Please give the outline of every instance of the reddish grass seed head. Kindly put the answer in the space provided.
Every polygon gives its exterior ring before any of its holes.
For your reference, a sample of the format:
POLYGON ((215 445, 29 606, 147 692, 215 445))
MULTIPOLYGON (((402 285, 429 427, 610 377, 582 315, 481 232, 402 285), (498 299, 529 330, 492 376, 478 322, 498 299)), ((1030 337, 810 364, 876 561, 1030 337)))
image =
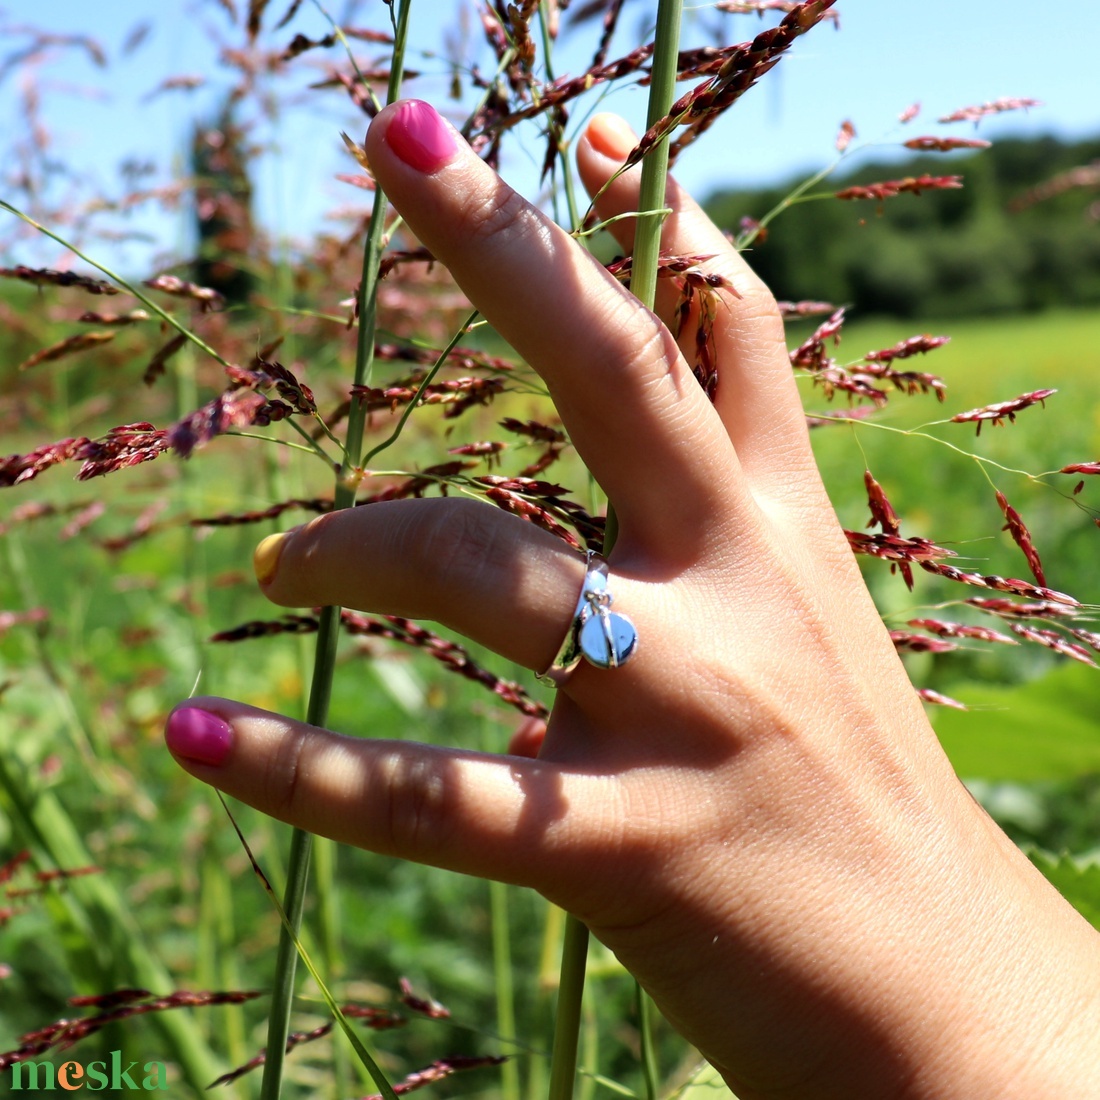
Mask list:
POLYGON ((1078 661, 1091 667, 1099 667, 1084 647, 1068 641, 1057 631, 1033 627, 1020 623, 1010 623, 1010 629, 1024 639, 1041 645, 1059 654, 1078 661))
POLYGON ((212 288, 204 287, 169 274, 165 274, 144 281, 145 286, 176 297, 187 298, 198 302, 201 310, 205 312, 225 308, 225 298, 220 292, 212 288))
POLYGON ((997 575, 986 575, 964 571, 945 563, 930 558, 919 562, 922 568, 947 579, 974 586, 1014 594, 1040 601, 1066 605, 1071 608, 1080 608, 1080 602, 1070 595, 1014 578, 1007 578, 997 575))
POLYGON ((1025 110, 1043 105, 1039 100, 1028 98, 1018 98, 1005 97, 978 105, 965 106, 942 117, 937 121, 944 123, 949 123, 959 121, 971 121, 978 123, 981 119, 990 115, 1016 110, 1025 110))
POLYGON ((902 179, 883 181, 866 185, 849 187, 834 193, 836 198, 847 201, 870 200, 881 202, 904 193, 918 195, 930 190, 958 189, 963 187, 962 177, 957 175, 936 176, 922 175, 902 179))
MULTIPOLYGON (((775 11, 780 11, 788 13, 801 5, 796 0, 718 0, 714 5, 717 10, 733 14, 749 14, 754 13, 762 18, 765 13, 775 11)), ((825 18, 830 20, 839 27, 839 15, 834 9, 825 13, 825 18)))
POLYGON ((1046 586, 1046 581, 1039 555, 1033 543, 1031 535, 1021 516, 1007 501, 1003 494, 997 489, 996 498, 999 506, 1007 522, 1002 529, 1010 532, 1011 536, 1024 554, 1032 573, 1039 585, 1046 586))
POLYGON ((929 136, 921 136, 907 140, 903 144, 904 148, 925 152, 946 152, 964 149, 977 149, 990 147, 992 143, 984 139, 970 138, 960 138, 929 136))
POLYGON ((872 556, 895 562, 912 562, 924 565, 932 564, 941 558, 956 556, 955 552, 935 544, 929 540, 917 537, 907 538, 886 534, 866 534, 845 529, 844 533, 848 539, 850 546, 855 553, 872 556))
POLYGON ((896 649, 900 652, 933 653, 943 653, 956 651, 959 647, 952 642, 941 638, 936 638, 904 631, 889 631, 889 636, 896 649))
POLYGON ((932 336, 928 334, 919 334, 902 341, 890 348, 868 352, 863 358, 870 362, 889 363, 899 359, 906 359, 918 354, 924 354, 941 347, 951 341, 949 336, 932 336))
POLYGON ((792 317, 809 317, 824 314, 834 314, 838 309, 834 304, 820 301, 806 300, 795 302, 782 300, 776 303, 781 315, 784 319, 792 317))
POLYGON ((969 597, 963 602, 985 612, 1006 619, 1034 618, 1039 619, 1054 619, 1073 617, 1076 613, 1074 605, 1043 600, 1025 603, 1010 599, 969 597))
POLYGON ((951 708, 965 711, 969 708, 964 704, 953 698, 928 688, 922 688, 917 691, 918 696, 925 702, 934 705, 945 706, 951 708))
POLYGON ((80 323, 121 326, 138 323, 150 320, 150 314, 142 309, 134 309, 123 313, 106 313, 91 311, 85 311, 76 319, 80 323))
POLYGON ((1016 640, 990 628, 954 622, 923 618, 908 620, 907 625, 924 630, 944 638, 965 638, 1000 644, 1019 645, 1016 640))
POLYGON ((951 422, 974 422, 978 424, 977 434, 980 434, 982 422, 991 420, 994 426, 1001 426, 1006 418, 1010 422, 1015 422, 1015 413, 1039 403, 1045 408, 1045 400, 1057 392, 1057 389, 1041 389, 1021 395, 1017 398, 956 414, 950 418, 951 422))
POLYGON ((0 277, 19 279, 37 286, 76 287, 92 294, 111 296, 120 293, 119 289, 108 282, 70 271, 41 268, 30 268, 23 265, 17 265, 11 268, 0 267, 0 277))
POLYGON ((45 362, 51 362, 98 346, 113 340, 117 334, 112 331, 98 331, 86 333, 76 333, 34 353, 17 366, 17 371, 26 371, 45 362))
POLYGON ((898 535, 900 528, 900 523, 897 515, 879 483, 875 479, 869 470, 865 470, 864 481, 867 490, 871 516, 868 527, 879 526, 886 535, 898 535))

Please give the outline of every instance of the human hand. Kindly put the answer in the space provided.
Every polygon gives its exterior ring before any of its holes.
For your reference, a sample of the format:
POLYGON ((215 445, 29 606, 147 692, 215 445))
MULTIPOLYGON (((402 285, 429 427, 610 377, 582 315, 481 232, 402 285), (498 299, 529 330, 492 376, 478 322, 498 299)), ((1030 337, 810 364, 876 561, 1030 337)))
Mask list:
MULTIPOLYGON (((774 299, 696 205, 670 180, 663 250, 703 255, 739 292, 722 298, 713 329, 721 376, 712 406, 672 335, 565 234, 502 183, 428 107, 406 103, 385 109, 371 125, 366 148, 376 177, 419 239, 446 265, 480 311, 544 379, 573 442, 618 512, 620 533, 609 559, 616 608, 636 623, 640 648, 628 665, 606 672, 582 663, 558 694, 537 758, 478 754, 406 742, 346 738, 223 700, 190 699, 169 718, 168 744, 187 771, 256 807, 308 830, 387 854, 532 887, 582 919, 640 980, 667 1017, 715 1064, 745 1100, 755 1097, 1078 1097, 1080 1075, 1057 1076, 1100 1031, 1096 995, 1063 966, 1065 953, 1099 962, 1095 937, 984 816, 950 770, 871 601, 817 473, 774 299)), ((461 499, 395 501, 329 514, 262 548, 256 560, 264 593, 286 607, 334 604, 439 621, 535 671, 548 667, 573 613, 584 563, 555 537, 492 508, 461 499)), ((636 141, 616 119, 598 116, 578 144, 579 173, 595 194, 636 141)), ((637 209, 637 173, 617 178, 596 204, 602 218, 637 209)), ((613 225, 629 250, 632 221, 613 225)), ((671 298, 658 296, 658 312, 670 321, 671 298)))

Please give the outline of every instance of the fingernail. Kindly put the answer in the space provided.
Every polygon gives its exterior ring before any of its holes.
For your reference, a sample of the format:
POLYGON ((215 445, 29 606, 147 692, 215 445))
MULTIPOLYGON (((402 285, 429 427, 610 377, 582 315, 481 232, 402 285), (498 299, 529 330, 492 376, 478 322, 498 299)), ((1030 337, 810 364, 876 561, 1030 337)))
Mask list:
POLYGON ((265 538, 257 545, 253 553, 253 564, 255 576, 261 585, 266 585, 273 579, 276 573, 283 546, 287 540, 289 532, 285 532, 272 535, 265 538))
POLYGON ((595 116, 589 124, 586 133, 589 142, 596 151, 610 158, 620 161, 624 160, 629 152, 637 145, 638 140, 631 127, 619 116, 609 113, 602 113, 595 116))
POLYGON ((218 716, 194 706, 183 704, 172 711, 167 720, 165 731, 165 741, 172 752, 184 758, 208 765, 221 765, 227 757, 233 744, 233 731, 230 725, 218 716))
POLYGON ((450 160, 457 148, 453 133, 440 116, 428 103, 417 100, 406 100, 397 105, 385 133, 385 139, 400 159, 413 168, 425 173, 435 172, 450 160))

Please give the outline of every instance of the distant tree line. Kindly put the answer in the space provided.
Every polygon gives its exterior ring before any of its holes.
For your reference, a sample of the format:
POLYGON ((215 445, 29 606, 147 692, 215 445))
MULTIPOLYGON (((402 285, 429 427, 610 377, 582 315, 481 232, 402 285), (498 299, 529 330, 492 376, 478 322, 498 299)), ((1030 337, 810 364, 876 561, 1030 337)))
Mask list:
MULTIPOLYGON (((862 314, 946 317, 1100 304, 1100 138, 1075 144, 1042 137, 1034 140, 1003 140, 975 154, 925 155, 901 162, 867 164, 852 173, 834 175, 812 190, 831 194, 849 186, 922 175, 962 175, 963 188, 901 195, 882 201, 825 199, 797 204, 779 215, 747 254, 752 266, 782 299, 822 299, 854 307, 862 314)), ((787 186, 763 190, 718 193, 705 205, 718 224, 736 235, 744 218, 760 219, 793 191, 799 180, 787 186)))

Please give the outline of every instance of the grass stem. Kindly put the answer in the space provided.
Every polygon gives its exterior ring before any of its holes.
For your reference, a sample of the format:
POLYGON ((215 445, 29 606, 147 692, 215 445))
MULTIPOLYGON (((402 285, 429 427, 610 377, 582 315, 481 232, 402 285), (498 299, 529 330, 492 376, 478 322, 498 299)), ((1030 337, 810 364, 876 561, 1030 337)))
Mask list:
MULTIPOLYGON (((295 941, 301 921, 311 850, 311 835, 296 828, 292 835, 286 892, 283 905, 287 920, 281 930, 260 1100, 278 1100, 281 1091, 298 951, 295 941)), ((359 294, 359 322, 354 380, 356 385, 365 385, 370 376, 374 354, 375 316, 379 264, 387 201, 380 187, 376 192, 365 250, 359 294)), ((337 649, 340 608, 329 606, 321 610, 307 718, 311 725, 324 726, 327 721, 337 649)), ((337 475, 334 491, 334 510, 353 506, 358 481, 352 476, 358 466, 366 414, 365 403, 353 402, 348 420, 344 460, 337 475)), ((403 0, 397 14, 387 102, 394 102, 399 96, 403 71, 411 0, 403 0)))
MULTIPOLYGON (((573 1094, 581 1007, 589 932, 578 919, 569 914, 566 921, 549 1096, 549 1100, 570 1100, 573 1094)), ((630 290, 647 308, 652 309, 654 305, 663 216, 643 216, 665 208, 665 185, 668 166, 668 136, 656 144, 643 160, 639 207, 640 214, 635 239, 630 290)), ((682 0, 659 0, 652 73, 647 112, 647 128, 668 115, 673 101, 677 68, 682 0)), ((603 550, 605 555, 610 552, 619 529, 613 507, 609 505, 603 550)))

